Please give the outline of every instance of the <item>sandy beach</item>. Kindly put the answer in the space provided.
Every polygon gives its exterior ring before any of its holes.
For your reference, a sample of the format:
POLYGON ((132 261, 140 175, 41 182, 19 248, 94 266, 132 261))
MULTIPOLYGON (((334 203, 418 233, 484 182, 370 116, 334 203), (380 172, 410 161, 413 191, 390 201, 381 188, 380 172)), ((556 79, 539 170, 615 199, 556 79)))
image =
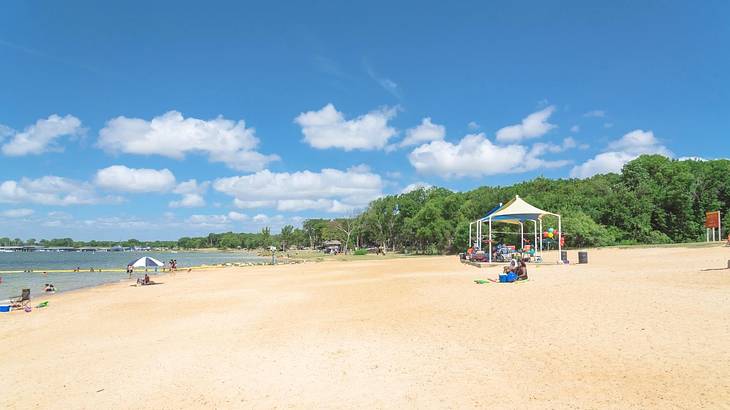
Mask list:
MULTIPOLYGON (((479 269, 461 264, 455 256, 299 264, 184 272, 155 278, 163 284, 138 288, 122 282, 53 296, 48 308, 0 315, 0 373, 4 375, 0 408, 475 408, 728 408, 730 401, 730 270, 726 270, 730 247, 669 247, 589 250, 589 265, 560 266, 549 263, 530 267, 528 283, 475 285, 474 279, 497 276, 498 267, 479 269)), ((570 260, 577 260, 576 251, 569 252, 570 260)))

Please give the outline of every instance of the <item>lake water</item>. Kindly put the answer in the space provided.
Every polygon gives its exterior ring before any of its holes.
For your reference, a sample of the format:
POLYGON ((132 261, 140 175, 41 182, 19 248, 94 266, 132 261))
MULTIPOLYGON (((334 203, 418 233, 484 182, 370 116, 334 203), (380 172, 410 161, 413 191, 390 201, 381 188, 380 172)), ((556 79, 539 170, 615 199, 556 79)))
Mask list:
MULTIPOLYGON (((131 262, 143 256, 151 256, 163 262, 175 259, 179 268, 226 263, 265 262, 271 259, 239 252, 151 252, 24 252, 0 253, 0 303, 20 294, 23 288, 30 288, 33 296, 42 295, 46 283, 52 283, 59 292, 72 290, 127 279, 126 266, 131 262), (108 270, 104 272, 90 272, 90 268, 108 270), (76 267, 80 267, 80 272, 72 272, 76 267), (22 272, 25 270, 34 270, 30 273, 22 272), (48 270, 47 276, 42 274, 48 270)), ((144 276, 143 269, 137 268, 136 276, 144 276)), ((150 269, 150 275, 154 275, 153 269, 150 269)))

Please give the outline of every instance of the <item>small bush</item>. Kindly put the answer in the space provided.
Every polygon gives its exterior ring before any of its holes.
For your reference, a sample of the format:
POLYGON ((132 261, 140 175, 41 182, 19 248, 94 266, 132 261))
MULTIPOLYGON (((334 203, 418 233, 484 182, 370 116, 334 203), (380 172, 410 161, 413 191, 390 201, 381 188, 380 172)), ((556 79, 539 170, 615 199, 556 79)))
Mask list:
POLYGON ((354 251, 354 255, 360 256, 364 255, 367 255, 368 251, 365 249, 358 249, 354 251))

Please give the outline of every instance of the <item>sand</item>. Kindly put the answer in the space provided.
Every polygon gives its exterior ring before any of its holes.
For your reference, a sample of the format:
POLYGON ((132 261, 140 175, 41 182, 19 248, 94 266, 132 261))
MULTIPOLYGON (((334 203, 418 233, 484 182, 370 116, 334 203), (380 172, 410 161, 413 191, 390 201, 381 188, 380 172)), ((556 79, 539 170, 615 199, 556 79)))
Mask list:
POLYGON ((549 263, 530 267, 528 283, 475 285, 473 279, 497 276, 497 267, 479 269, 464 265, 452 256, 220 269, 159 277, 163 284, 139 288, 123 283, 55 295, 48 308, 0 315, 0 408, 455 408, 726 408, 730 406, 730 269, 704 270, 727 267, 730 248, 590 249, 588 265, 557 266, 549 263))

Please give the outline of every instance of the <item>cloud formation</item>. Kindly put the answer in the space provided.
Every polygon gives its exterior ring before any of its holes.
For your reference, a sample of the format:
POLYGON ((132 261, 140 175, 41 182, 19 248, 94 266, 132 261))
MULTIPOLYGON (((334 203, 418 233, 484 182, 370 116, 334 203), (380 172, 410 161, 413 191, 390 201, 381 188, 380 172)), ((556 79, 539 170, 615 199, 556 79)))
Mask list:
POLYGON ((331 103, 316 111, 310 111, 302 113, 295 118, 294 122, 300 126, 304 136, 303 141, 315 148, 319 149, 338 148, 346 151, 383 149, 387 144, 389 139, 396 134, 396 130, 388 125, 388 121, 395 117, 397 109, 387 107, 369 112, 354 119, 346 120, 344 114, 340 112, 331 103))
POLYGON ((205 206, 205 200, 203 195, 211 183, 207 181, 199 183, 194 178, 177 185, 172 192, 177 194, 182 195, 181 199, 169 202, 169 206, 175 208, 184 207, 189 208, 205 206))
POLYGON ((266 170, 254 174, 218 179, 212 184, 215 190, 234 197, 234 204, 241 208, 273 207, 281 211, 317 210, 340 213, 364 206, 381 195, 383 182, 380 176, 370 172, 366 167, 354 167, 345 171, 334 169, 324 169, 319 172, 305 171, 276 173, 266 170))
POLYGON ((22 218, 30 216, 34 214, 34 212, 32 209, 22 208, 16 209, 10 209, 0 212, 0 216, 6 218, 22 218))
POLYGON ((120 197, 99 197, 91 184, 62 177, 54 176, 45 176, 36 179, 22 178, 18 181, 14 180, 7 180, 0 183, 0 202, 9 203, 32 203, 46 205, 59 205, 63 206, 74 205, 87 205, 105 202, 120 202, 120 197))
POLYGON ((425 142, 429 142, 444 139, 446 132, 445 126, 432 123, 430 116, 422 119, 421 124, 413 128, 408 129, 406 132, 406 136, 402 142, 399 145, 403 147, 421 144, 425 142))
POLYGON ((419 146, 410 153, 408 158, 413 167, 420 173, 438 175, 445 177, 483 176, 510 173, 523 172, 540 168, 551 168, 565 166, 569 161, 548 161, 531 154, 526 146, 516 144, 506 145, 497 145, 487 139, 483 133, 467 135, 456 144, 445 141, 436 141, 419 146))
POLYGON ((673 156, 672 152, 659 141, 654 135, 652 131, 645 131, 638 129, 626 134, 619 139, 614 141, 609 144, 606 151, 599 154, 585 162, 572 168, 570 176, 576 178, 587 178, 597 174, 613 172, 620 172, 624 164, 634 159, 643 154, 657 154, 669 157, 673 156))
POLYGON ((114 165, 97 171, 94 181, 96 185, 108 190, 135 193, 158 192, 167 192, 175 186, 175 177, 170 170, 166 169, 159 170, 142 168, 131 168, 121 165, 114 165))
POLYGON ((243 120, 237 121, 229 120, 220 116, 212 120, 207 121, 190 117, 184 118, 180 112, 170 111, 149 121, 137 118, 117 117, 108 121, 99 134, 98 146, 110 153, 122 153, 144 155, 158 155, 181 160, 189 153, 206 154, 210 162, 221 162, 233 169, 250 172, 261 170, 269 163, 280 158, 275 155, 266 155, 256 151, 259 141, 253 128, 247 128, 243 120))
POLYGON ((6 136, 11 136, 10 140, 1 146, 2 151, 4 155, 11 156, 37 155, 50 151, 61 151, 64 149, 56 144, 57 139, 63 136, 81 136, 85 131, 79 119, 71 115, 67 115, 63 117, 54 114, 45 119, 40 119, 34 124, 27 127, 21 132, 15 132, 11 129, 4 126, 0 127, 0 137, 6 136))
POLYGON ((521 123, 504 127, 497 131, 496 136, 497 141, 503 143, 513 143, 522 141, 523 139, 527 139, 540 137, 557 126, 548 122, 549 118, 555 110, 555 106, 549 106, 541 110, 531 114, 524 118, 521 123))

